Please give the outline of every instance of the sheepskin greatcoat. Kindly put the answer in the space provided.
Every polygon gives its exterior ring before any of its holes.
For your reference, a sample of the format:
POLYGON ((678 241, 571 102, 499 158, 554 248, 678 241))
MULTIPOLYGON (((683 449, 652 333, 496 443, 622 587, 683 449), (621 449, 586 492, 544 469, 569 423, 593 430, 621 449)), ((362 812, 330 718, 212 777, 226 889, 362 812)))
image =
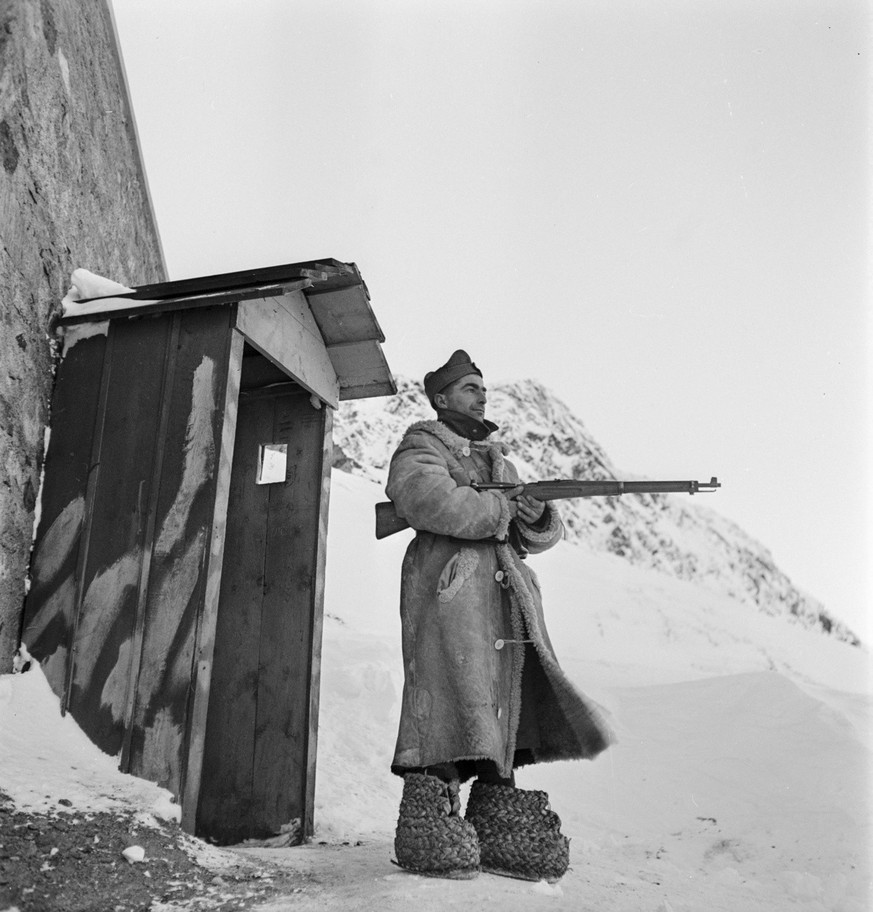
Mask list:
MULTIPOLYGON (((399 733, 392 768, 396 772, 450 762, 488 759, 494 761, 501 776, 508 777, 513 767, 529 762, 592 757, 608 746, 610 735, 597 709, 574 688, 560 668, 545 627, 538 578, 506 539, 510 520, 507 498, 496 492, 476 492, 470 482, 517 481, 518 475, 499 442, 465 440, 439 421, 421 421, 409 428, 392 459, 386 492, 400 514, 417 532, 403 560, 401 587, 402 642, 405 677, 399 733), (509 640, 532 640, 529 645, 509 640)), ((564 528, 556 510, 548 503, 545 514, 534 528, 517 520, 524 549, 535 554, 556 544, 564 528)))

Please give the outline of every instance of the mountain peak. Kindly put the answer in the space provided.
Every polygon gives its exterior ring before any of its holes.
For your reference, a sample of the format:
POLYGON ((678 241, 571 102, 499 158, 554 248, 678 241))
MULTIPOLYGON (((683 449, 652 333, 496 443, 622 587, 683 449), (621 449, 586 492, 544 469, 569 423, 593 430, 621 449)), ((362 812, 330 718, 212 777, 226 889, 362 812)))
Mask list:
MULTIPOLYGON (((769 551, 729 519, 680 495, 653 494, 632 496, 579 498, 559 502, 568 541, 594 551, 605 551, 638 566, 645 566, 757 607, 761 611, 809 627, 856 645, 861 643, 855 634, 826 611, 820 602, 798 590, 774 562, 769 551)), ((496 435, 510 446, 510 456, 523 481, 558 478, 587 479, 612 479, 618 474, 610 458, 568 406, 537 380, 523 379, 489 386, 489 418, 499 425, 496 435)), ((334 428, 334 467, 384 484, 391 455, 410 424, 435 416, 418 381, 399 376, 395 397, 345 401, 337 412, 334 428)), ((640 477, 622 472, 624 478, 640 477)))

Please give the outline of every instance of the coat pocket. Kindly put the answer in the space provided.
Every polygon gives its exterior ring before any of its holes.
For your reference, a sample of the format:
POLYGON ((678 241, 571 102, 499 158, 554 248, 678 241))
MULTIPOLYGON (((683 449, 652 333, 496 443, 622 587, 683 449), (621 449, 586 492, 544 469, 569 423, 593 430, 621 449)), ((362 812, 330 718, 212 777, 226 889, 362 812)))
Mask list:
POLYGON ((459 552, 455 553, 446 563, 440 575, 437 585, 437 595, 440 602, 445 603, 452 600, 467 580, 474 574, 479 562, 478 552, 471 548, 462 548, 459 552))

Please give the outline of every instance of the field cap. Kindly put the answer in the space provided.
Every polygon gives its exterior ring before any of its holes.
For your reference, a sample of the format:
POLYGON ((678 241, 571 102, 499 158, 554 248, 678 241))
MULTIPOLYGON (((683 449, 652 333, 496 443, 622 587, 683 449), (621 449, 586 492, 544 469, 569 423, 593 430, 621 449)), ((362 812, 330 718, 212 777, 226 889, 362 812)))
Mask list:
POLYGON ((434 401, 435 395, 460 378, 472 374, 477 374, 482 377, 482 373, 472 361, 469 355, 464 350, 456 350, 450 357, 446 363, 437 369, 426 374, 424 380, 424 390, 431 404, 435 408, 434 401))

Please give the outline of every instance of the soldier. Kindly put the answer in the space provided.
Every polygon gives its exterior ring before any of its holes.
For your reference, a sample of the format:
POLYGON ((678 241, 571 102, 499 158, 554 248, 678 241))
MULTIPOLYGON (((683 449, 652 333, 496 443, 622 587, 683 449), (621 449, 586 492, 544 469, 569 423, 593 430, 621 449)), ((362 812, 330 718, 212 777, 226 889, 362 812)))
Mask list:
POLYGON ((485 418, 487 392, 481 372, 463 350, 457 350, 442 367, 425 375, 424 388, 437 417, 410 426, 392 458, 386 491, 398 513, 417 531, 403 560, 401 587, 402 642, 405 677, 400 724, 392 771, 405 779, 395 842, 398 864, 417 873, 448 877, 473 877, 479 869, 532 880, 558 881, 568 866, 568 842, 544 792, 517 789, 512 771, 523 765, 562 759, 594 757, 609 744, 610 734, 597 709, 574 688, 559 666, 544 623, 539 585, 525 558, 556 545, 564 533, 560 516, 553 504, 518 495, 521 490, 477 491, 470 482, 518 482, 517 470, 506 457, 506 447, 491 437, 498 427, 485 418), (460 817, 459 784, 475 777, 465 816, 460 817))

